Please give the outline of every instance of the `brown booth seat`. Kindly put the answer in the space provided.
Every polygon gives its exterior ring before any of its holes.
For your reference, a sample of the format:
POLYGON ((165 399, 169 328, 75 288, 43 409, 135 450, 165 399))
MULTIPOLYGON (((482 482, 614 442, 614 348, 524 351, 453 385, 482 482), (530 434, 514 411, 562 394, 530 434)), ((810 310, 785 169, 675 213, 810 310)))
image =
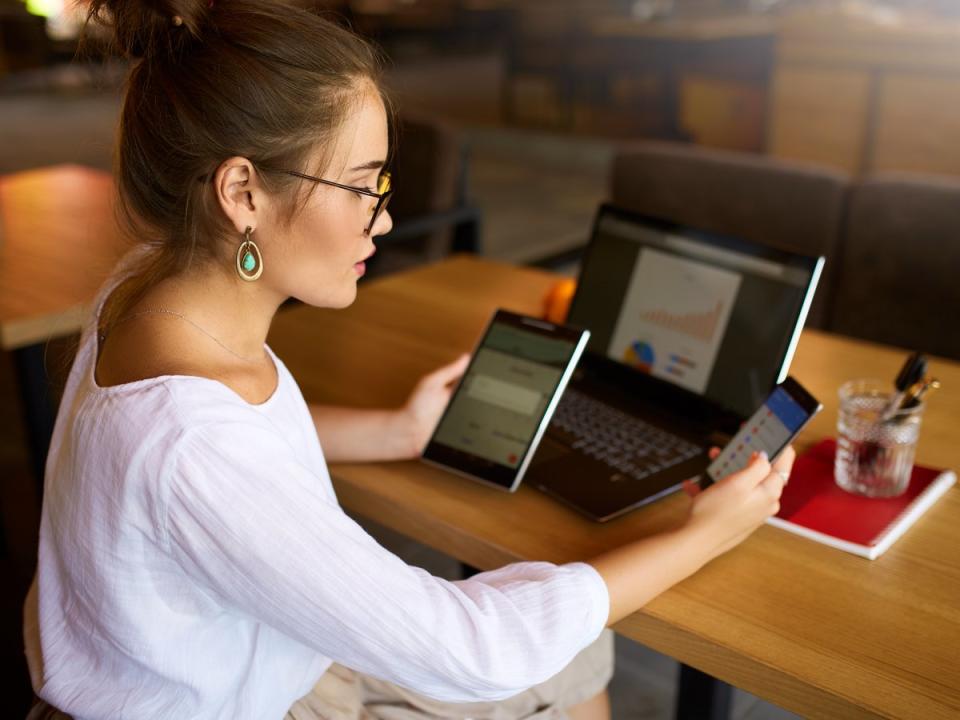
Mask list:
POLYGON ((611 192, 615 204, 638 212, 701 229, 810 254, 824 254, 827 261, 807 323, 811 327, 824 327, 831 298, 834 256, 841 227, 849 179, 844 173, 811 165, 781 160, 759 155, 711 149, 687 144, 652 141, 644 141, 623 146, 614 159, 611 192))
POLYGON ((835 288, 828 329, 843 334, 918 350, 960 360, 960 332, 957 328, 960 307, 960 180, 921 175, 883 174, 866 179, 852 188, 840 255, 835 275, 835 288))

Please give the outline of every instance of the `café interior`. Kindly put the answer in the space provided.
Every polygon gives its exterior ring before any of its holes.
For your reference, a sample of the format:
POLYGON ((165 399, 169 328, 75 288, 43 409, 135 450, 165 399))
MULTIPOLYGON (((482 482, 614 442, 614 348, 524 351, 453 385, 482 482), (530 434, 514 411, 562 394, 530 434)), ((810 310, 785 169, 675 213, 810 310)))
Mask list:
MULTIPOLYGON (((373 41, 382 51, 398 140, 392 167, 397 190, 390 206, 395 231, 382 238, 360 291, 461 254, 576 279, 597 208, 603 202, 676 223, 827 258, 806 328, 880 347, 897 359, 920 350, 956 374, 960 356, 960 283, 960 4, 953 0, 297 0, 373 41)), ((0 266, 3 352, 0 356, 0 476, 2 599, 3 717, 24 717, 33 696, 23 656, 21 609, 36 563, 45 446, 36 437, 48 433, 75 346, 81 302, 53 320, 17 321, 23 303, 7 297, 18 260, 11 246, 22 220, 44 206, 37 195, 66 187, 79 198, 69 224, 83 227, 85 202, 102 204, 112 188, 113 139, 128 61, 112 53, 95 30, 84 32, 84 0, 0 0, 0 266)), ((826 701, 845 693, 826 689, 803 700, 799 692, 769 690, 792 672, 779 669, 753 684, 731 671, 722 717, 744 720, 783 720, 796 717, 947 717, 960 712, 960 676, 955 664, 932 680, 940 714, 826 701)), ((618 636, 616 670, 610 689, 614 719, 682 717, 677 679, 680 663, 697 665, 698 656, 660 639, 663 629, 649 619, 649 643, 618 636)), ((356 512, 371 534, 404 559, 442 577, 457 578, 471 560, 356 512)), ((925 457, 942 467, 960 465, 957 414, 944 449, 925 457)), ((943 643, 960 641, 956 596, 940 618, 943 643)), ((956 488, 930 513, 937 523, 958 526, 956 488)), ((960 388, 946 385, 930 402, 960 410, 960 388)), ((940 568, 956 590, 960 580, 954 545, 953 564, 940 568)), ((898 557, 895 573, 910 575, 909 558, 898 557)), ((92 288, 106 276, 98 269, 92 288)))

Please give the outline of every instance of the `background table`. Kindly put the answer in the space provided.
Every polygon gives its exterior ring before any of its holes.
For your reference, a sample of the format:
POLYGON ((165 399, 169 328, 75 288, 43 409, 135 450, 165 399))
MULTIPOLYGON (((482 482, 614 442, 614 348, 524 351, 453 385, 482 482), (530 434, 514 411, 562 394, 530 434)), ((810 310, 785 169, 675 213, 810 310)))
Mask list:
POLYGON ((81 166, 63 165, 0 177, 0 348, 13 353, 23 404, 35 479, 42 484, 43 468, 54 418, 45 363, 45 345, 48 340, 79 332, 95 293, 126 248, 114 216, 114 187, 110 174, 81 166))
MULTIPOLYGON (((871 562, 767 526, 735 550, 722 557, 615 626, 618 632, 723 680, 811 718, 914 717, 928 719, 958 717, 960 705, 960 490, 953 488, 882 558, 871 562)), ((538 314, 541 298, 555 275, 460 256, 430 267, 363 285, 356 305, 340 312, 299 307, 277 316, 269 342, 294 373, 308 399, 367 406, 400 405, 420 375, 472 347, 494 307, 538 314)), ((482 569, 524 558, 562 562, 587 559, 611 547, 674 526, 684 515, 688 501, 678 494, 605 525, 594 524, 528 487, 508 495, 413 461, 331 467, 337 491, 343 506, 482 569)), ((807 330, 800 343, 791 372, 824 402, 825 409, 796 443, 800 450, 834 430, 837 387, 847 378, 869 376, 893 378, 906 353, 807 330)), ((944 389, 931 399, 921 434, 917 460, 934 466, 960 468, 957 422, 960 417, 960 364, 933 360, 930 372, 944 381, 944 389)))

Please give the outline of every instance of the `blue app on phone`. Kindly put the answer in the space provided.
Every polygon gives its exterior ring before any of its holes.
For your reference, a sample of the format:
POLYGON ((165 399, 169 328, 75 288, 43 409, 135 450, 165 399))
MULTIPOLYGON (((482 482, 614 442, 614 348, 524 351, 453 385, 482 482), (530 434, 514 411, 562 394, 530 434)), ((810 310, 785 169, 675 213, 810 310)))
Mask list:
POLYGON ((764 451, 772 461, 819 410, 823 407, 792 378, 788 378, 781 384, 776 386, 763 404, 743 425, 734 437, 707 469, 708 477, 715 480, 745 468, 754 452, 764 451))

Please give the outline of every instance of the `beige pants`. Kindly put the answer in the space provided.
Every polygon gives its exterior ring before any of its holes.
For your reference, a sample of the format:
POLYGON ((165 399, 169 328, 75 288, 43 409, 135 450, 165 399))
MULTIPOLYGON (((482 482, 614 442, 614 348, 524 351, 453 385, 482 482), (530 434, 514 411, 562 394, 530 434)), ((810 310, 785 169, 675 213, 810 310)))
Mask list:
POLYGON ((465 720, 563 720, 569 717, 564 710, 594 697, 608 685, 613 672, 613 633, 606 629, 599 639, 576 656, 566 668, 549 680, 504 701, 457 704, 435 701, 390 683, 361 674, 335 664, 324 674, 310 693, 302 698, 290 708, 285 720, 422 720, 426 718, 465 720))
MULTIPOLYGON (((458 720, 567 720, 565 710, 591 698, 603 690, 613 676, 613 632, 606 629, 596 641, 578 654, 565 669, 547 681, 503 701, 459 704, 445 703, 429 699, 390 683, 357 673, 337 664, 333 665, 321 678, 310 693, 299 700, 288 711, 285 720, 423 720, 427 718, 458 720)), ((70 720, 70 716, 57 710, 43 701, 37 700, 26 720, 70 720)))

